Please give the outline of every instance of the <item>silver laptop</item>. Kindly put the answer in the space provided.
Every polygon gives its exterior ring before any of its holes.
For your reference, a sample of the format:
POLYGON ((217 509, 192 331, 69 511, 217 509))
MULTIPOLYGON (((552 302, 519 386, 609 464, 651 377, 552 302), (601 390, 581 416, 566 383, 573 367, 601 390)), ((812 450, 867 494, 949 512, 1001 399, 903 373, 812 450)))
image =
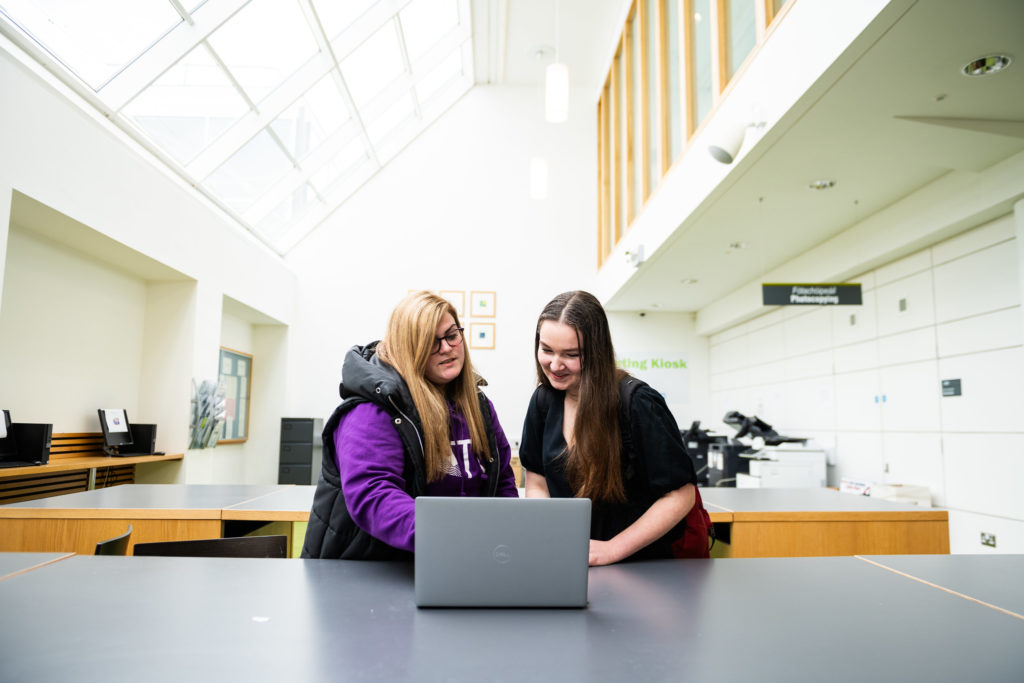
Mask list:
POLYGON ((415 500, 415 598, 417 606, 479 607, 586 607, 591 503, 589 499, 540 499, 429 497, 420 496, 415 500))

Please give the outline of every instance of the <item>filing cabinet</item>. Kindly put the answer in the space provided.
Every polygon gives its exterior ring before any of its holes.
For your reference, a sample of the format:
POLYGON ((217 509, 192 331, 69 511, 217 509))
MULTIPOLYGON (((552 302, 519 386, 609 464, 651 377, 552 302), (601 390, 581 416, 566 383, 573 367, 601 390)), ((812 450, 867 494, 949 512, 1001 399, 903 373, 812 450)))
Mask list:
POLYGON ((321 468, 322 448, 321 433, 323 429, 323 420, 318 418, 282 418, 280 442, 278 484, 316 484, 321 468))

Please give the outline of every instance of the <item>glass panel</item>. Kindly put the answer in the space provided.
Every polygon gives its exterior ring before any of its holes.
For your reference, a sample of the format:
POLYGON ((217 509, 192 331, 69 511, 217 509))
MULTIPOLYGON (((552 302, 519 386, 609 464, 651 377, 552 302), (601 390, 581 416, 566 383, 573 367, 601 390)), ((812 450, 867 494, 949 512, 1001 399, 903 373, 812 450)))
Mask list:
POLYGON ((656 187, 661 176, 659 148, 661 143, 661 134, 659 105, 660 101, 659 92, 660 87, 658 62, 657 41, 658 21, 657 0, 645 0, 647 41, 644 46, 646 68, 648 73, 648 90, 644 94, 648 114, 646 122, 647 154, 647 174, 649 191, 656 187))
POLYGON ((772 10, 771 19, 773 20, 779 13, 788 0, 772 0, 772 10))
POLYGON ((325 33, 330 40, 334 40, 373 4, 375 0, 316 0, 313 4, 325 33))
POLYGON ((332 75, 329 74, 323 78, 301 98, 273 122, 272 128, 294 159, 298 160, 304 157, 350 118, 349 113, 332 75))
POLYGON ((426 102, 436 93, 463 74, 462 46, 459 46, 432 71, 416 84, 416 96, 421 103, 426 102))
POLYGON ((351 94, 358 107, 365 104, 401 75, 405 69, 403 63, 394 22, 389 20, 385 25, 341 62, 342 73, 351 94))
POLYGON ((640 207, 646 198, 643 193, 645 167, 642 151, 644 150, 642 132, 644 122, 642 104, 641 77, 640 24, 639 17, 635 16, 629 27, 630 33, 630 82, 629 104, 631 111, 632 139, 630 149, 633 175, 632 200, 630 211, 631 217, 635 217, 639 212, 640 207))
POLYGON ((295 190, 292 195, 279 204, 256 225, 257 230, 272 240, 281 235, 291 222, 299 219, 314 207, 323 207, 322 202, 316 199, 316 194, 308 184, 305 184, 295 190))
POLYGON ((264 129, 245 145, 204 181, 202 184, 228 205, 238 211, 244 211, 265 191, 282 177, 293 165, 270 134, 264 129))
POLYGON ((617 76, 616 108, 618 119, 617 124, 617 152, 619 161, 617 165, 616 180, 618 187, 619 206, 617 208, 616 242, 622 237, 628 225, 629 216, 627 207, 629 195, 627 168, 628 151, 629 147, 627 133, 625 78, 626 73, 625 66, 626 59, 624 53, 616 60, 617 76))
POLYGON ((258 102, 318 51, 314 38, 298 5, 294 2, 282 2, 278 0, 253 0, 210 36, 209 43, 253 102, 258 102))
POLYGON ((328 192, 336 183, 368 158, 367 152, 361 139, 355 139, 343 148, 338 154, 311 176, 310 182, 323 193, 328 192))
POLYGON ((612 215, 613 205, 612 197, 614 184, 611 180, 610 175, 613 169, 611 163, 611 147, 612 143, 611 130, 609 126, 611 93, 610 89, 606 87, 600 103, 599 113, 600 117, 599 132, 602 136, 601 153, 601 186, 599 190, 601 198, 602 213, 600 229, 602 236, 601 241, 603 248, 601 255, 602 262, 610 251, 612 243, 611 225, 613 221, 612 215))
POLYGON ((694 98, 696 114, 695 126, 700 124, 710 111, 713 103, 712 80, 711 45, 712 38, 710 16, 709 0, 694 0, 694 14, 692 18, 692 30, 694 38, 692 57, 694 65, 695 87, 694 98))
POLYGON ((121 112, 137 125, 155 142, 184 166, 233 123, 249 110, 248 105, 204 45, 199 45, 125 107, 121 112))
POLYGON ((412 64, 421 57, 442 38, 459 24, 458 6, 456 0, 413 0, 400 13, 400 19, 409 59, 412 64))
POLYGON ((403 123, 412 117, 415 111, 412 97, 410 93, 404 93, 390 107, 374 120, 367 122, 366 128, 372 144, 377 145, 403 123))
POLYGON ((2 0, 2 11, 24 31, 92 88, 98 89, 181 21, 181 17, 166 0, 94 0, 90 2, 79 0, 2 0))
POLYGON ((730 80, 739 67, 752 50, 756 41, 756 24, 754 0, 727 0, 728 8, 728 76, 730 80))
POLYGON ((681 99, 682 85, 682 74, 680 68, 680 43, 679 20, 680 9, 679 5, 682 0, 665 0, 668 43, 667 57, 668 79, 668 142, 669 164, 673 163, 681 154, 685 128, 685 117, 681 99))

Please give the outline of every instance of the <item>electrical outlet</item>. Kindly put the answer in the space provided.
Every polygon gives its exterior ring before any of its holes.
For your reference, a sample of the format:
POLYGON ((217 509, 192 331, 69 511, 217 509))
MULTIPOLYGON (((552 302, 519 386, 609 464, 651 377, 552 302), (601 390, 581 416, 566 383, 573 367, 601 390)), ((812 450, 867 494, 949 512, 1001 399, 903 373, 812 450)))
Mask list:
POLYGON ((996 548, 996 538, 995 534, 981 532, 980 537, 980 541, 982 545, 991 547, 996 548))

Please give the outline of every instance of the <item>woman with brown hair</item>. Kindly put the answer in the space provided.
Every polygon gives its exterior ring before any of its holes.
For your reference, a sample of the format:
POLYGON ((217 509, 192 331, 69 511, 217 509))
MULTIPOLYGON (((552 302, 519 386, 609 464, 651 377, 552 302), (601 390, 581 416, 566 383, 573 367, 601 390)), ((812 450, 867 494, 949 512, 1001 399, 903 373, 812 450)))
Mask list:
POLYGON ((322 471, 315 494, 302 556, 316 558, 367 559, 409 558, 414 550, 414 498, 421 495, 444 496, 517 496, 509 446, 489 400, 478 388, 480 381, 473 370, 455 309, 447 300, 423 290, 406 296, 392 312, 383 340, 348 350, 343 365, 340 393, 343 400, 324 427, 322 471))
POLYGON ((590 565, 605 565, 628 559, 674 557, 673 545, 683 537, 686 526, 684 519, 696 503, 696 475, 674 419, 660 394, 617 368, 607 318, 598 300, 588 292, 576 291, 559 294, 542 311, 536 328, 535 351, 539 385, 529 404, 519 454, 524 469, 526 497, 584 497, 592 499, 590 565), (629 403, 629 424, 621 424, 620 384, 624 382, 637 383, 629 403))

